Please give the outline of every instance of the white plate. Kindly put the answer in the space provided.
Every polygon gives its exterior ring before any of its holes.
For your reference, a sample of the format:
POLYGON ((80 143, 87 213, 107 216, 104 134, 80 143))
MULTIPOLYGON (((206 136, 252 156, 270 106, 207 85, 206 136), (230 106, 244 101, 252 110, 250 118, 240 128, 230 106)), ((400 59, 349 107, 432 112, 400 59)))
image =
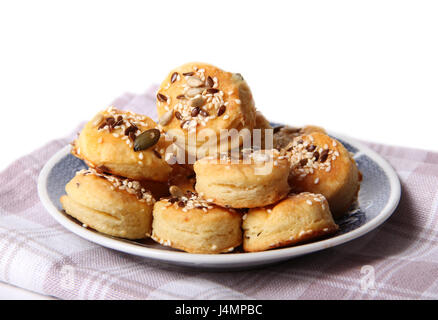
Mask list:
POLYGON ((64 188, 66 183, 74 176, 75 172, 85 167, 84 163, 70 154, 70 146, 65 147, 54 155, 43 168, 38 178, 38 193, 43 204, 50 214, 63 226, 80 237, 109 248, 123 252, 171 264, 194 267, 219 269, 223 270, 247 268, 274 263, 342 244, 357 238, 373 230, 383 223, 395 210, 399 202, 401 191, 399 179, 393 169, 385 160, 373 151, 350 138, 342 137, 337 134, 333 136, 343 143, 350 152, 354 153, 354 157, 363 175, 363 179, 359 195, 358 207, 353 210, 350 215, 337 221, 340 226, 339 232, 330 238, 311 243, 261 252, 253 253, 236 253, 212 255, 186 253, 162 246, 149 239, 137 242, 108 236, 81 226, 79 222, 62 212, 62 208, 59 200, 60 196, 65 193, 64 188))

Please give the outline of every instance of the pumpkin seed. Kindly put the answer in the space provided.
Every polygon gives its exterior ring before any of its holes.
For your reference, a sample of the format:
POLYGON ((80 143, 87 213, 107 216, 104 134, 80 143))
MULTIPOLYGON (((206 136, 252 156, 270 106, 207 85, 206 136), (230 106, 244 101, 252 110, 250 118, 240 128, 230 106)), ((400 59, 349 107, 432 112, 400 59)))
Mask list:
POLYGON ((171 120, 173 116, 173 110, 169 110, 164 114, 163 115, 159 120, 159 124, 163 126, 167 125, 171 120))
POLYGON ((191 87, 196 88, 202 86, 204 84, 202 80, 197 77, 191 76, 189 77, 187 77, 187 84, 191 87))
POLYGON ((134 142, 134 151, 141 151, 149 148, 157 143, 160 137, 160 131, 157 129, 153 128, 145 131, 138 136, 136 138, 134 142))

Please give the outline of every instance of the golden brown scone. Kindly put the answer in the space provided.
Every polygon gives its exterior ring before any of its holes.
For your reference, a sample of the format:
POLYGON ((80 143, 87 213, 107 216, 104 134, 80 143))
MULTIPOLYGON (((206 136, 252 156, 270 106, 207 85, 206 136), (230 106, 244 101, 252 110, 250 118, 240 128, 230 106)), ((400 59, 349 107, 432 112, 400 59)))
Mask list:
POLYGON ((222 208, 199 198, 196 194, 192 194, 181 197, 175 197, 168 199, 164 199, 155 203, 153 213, 153 231, 152 238, 161 244, 192 253, 213 254, 233 251, 234 248, 240 245, 242 241, 241 220, 241 214, 229 209, 222 208))
POLYGON ((195 162, 194 168, 196 175, 196 190, 200 195, 206 199, 211 199, 214 203, 224 207, 241 208, 251 208, 268 205, 276 202, 286 196, 290 189, 287 181, 287 177, 289 173, 289 164, 286 156, 279 156, 278 150, 262 150, 247 154, 246 158, 240 158, 236 159, 229 157, 222 157, 220 160, 212 156, 203 158, 195 162))
POLYGON ((326 131, 321 127, 310 125, 308 125, 303 127, 299 127, 281 126, 274 128, 274 133, 273 142, 274 148, 279 150, 286 147, 290 143, 297 137, 304 134, 309 134, 314 132, 318 132, 326 134, 326 131))
MULTIPOLYGON (((87 123, 77 139, 73 144, 72 154, 84 160, 90 167, 95 168, 99 171, 113 174, 137 180, 146 180, 167 181, 171 168, 165 160, 163 155, 169 142, 166 142, 164 136, 160 134, 155 122, 148 117, 129 112, 120 111, 111 107, 106 110, 97 114, 91 121, 87 123), (143 133, 143 138, 145 131, 151 132, 158 141, 147 148, 138 152, 134 150, 135 140, 140 141, 139 135, 143 133)), ((147 142, 140 146, 148 146, 147 142)), ((149 136, 149 141, 153 142, 149 136)))
POLYGON ((137 239, 144 238, 151 233, 152 213, 153 205, 155 201, 152 196, 146 189, 142 188, 140 182, 99 173, 93 169, 79 171, 76 175, 65 187, 67 195, 62 196, 60 200, 67 214, 75 218, 84 224, 100 232, 114 236, 131 239, 137 239))
POLYGON ((313 240, 319 237, 332 234, 338 230, 338 227, 333 220, 327 201, 322 195, 307 193, 290 195, 285 199, 276 204, 267 207, 250 209, 248 213, 243 217, 243 225, 244 235, 243 246, 244 250, 248 252, 261 251, 290 245, 306 241, 313 240))
POLYGON ((201 148, 204 143, 215 141, 214 145, 220 141, 220 129, 235 129, 239 131, 245 128, 252 130, 255 124, 255 109, 252 94, 246 82, 240 74, 227 72, 208 64, 197 62, 185 64, 171 71, 162 83, 157 94, 157 107, 159 118, 159 125, 172 137, 176 137, 178 144, 184 146, 189 153, 194 154, 200 151, 194 148, 200 148, 208 154, 210 150, 201 148), (189 139, 189 134, 197 132, 196 139, 189 139), (205 132, 201 129, 210 129, 205 132))
POLYGON ((285 149, 290 157, 291 171, 289 178, 289 183, 293 192, 300 192, 305 191, 324 195, 329 203, 331 212, 336 219, 345 214, 356 199, 360 186, 360 173, 354 160, 349 153, 341 143, 325 134, 319 132, 315 132, 310 134, 299 136, 285 149))

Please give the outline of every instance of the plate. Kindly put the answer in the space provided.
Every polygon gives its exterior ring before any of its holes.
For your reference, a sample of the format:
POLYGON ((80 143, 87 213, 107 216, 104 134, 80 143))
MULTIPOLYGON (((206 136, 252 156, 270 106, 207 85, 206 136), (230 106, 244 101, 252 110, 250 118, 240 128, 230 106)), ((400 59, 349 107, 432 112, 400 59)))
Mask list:
POLYGON ((65 192, 64 188, 67 182, 72 179, 77 171, 86 167, 83 161, 74 157, 70 153, 70 145, 66 146, 54 155, 46 164, 40 173, 38 180, 38 191, 40 199, 50 215, 66 228, 80 237, 108 248, 169 264, 207 269, 219 269, 224 270, 250 268, 275 263, 343 244, 366 234, 381 225, 395 211, 400 199, 401 189, 399 180, 394 170, 382 157, 367 147, 357 142, 353 139, 336 134, 330 134, 342 143, 354 156, 363 177, 356 207, 345 217, 336 221, 340 227, 339 232, 329 238, 315 242, 261 252, 249 253, 237 253, 210 255, 206 254, 194 254, 183 252, 159 245, 150 239, 134 241, 108 236, 88 228, 84 228, 80 222, 63 213, 59 199, 65 192))

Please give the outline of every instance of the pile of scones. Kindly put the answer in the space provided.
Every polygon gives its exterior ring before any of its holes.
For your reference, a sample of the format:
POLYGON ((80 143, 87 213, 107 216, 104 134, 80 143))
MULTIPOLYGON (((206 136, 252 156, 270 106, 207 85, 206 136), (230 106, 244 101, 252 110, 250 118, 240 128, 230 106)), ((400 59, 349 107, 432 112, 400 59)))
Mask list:
POLYGON ((262 251, 311 241, 332 235, 339 229, 335 220, 345 215, 356 201, 362 177, 352 156, 340 142, 327 135, 324 129, 314 126, 298 128, 283 126, 273 128, 256 108, 249 86, 240 74, 227 72, 206 63, 188 63, 171 71, 162 83, 157 94, 158 124, 147 116, 109 107, 89 121, 72 144, 72 154, 84 161, 89 168, 79 171, 65 186, 66 193, 60 200, 65 212, 81 222, 83 226, 111 236, 129 239, 151 238, 162 245, 192 253, 214 254, 232 252, 237 248, 246 252, 262 251), (220 136, 223 129, 249 132, 251 147, 243 148, 244 134, 232 142, 220 136), (206 141, 213 142, 221 150, 205 148, 206 141), (261 140, 250 136, 260 128, 261 140))

